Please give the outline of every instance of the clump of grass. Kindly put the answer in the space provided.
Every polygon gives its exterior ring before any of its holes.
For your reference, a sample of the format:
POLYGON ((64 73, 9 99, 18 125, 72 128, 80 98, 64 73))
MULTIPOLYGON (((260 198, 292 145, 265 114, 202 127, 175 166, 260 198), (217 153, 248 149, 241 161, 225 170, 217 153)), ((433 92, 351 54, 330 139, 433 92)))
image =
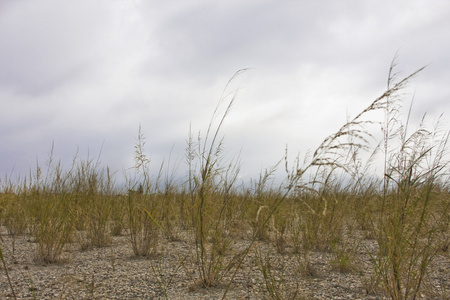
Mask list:
POLYGON ((437 251, 437 244, 439 239, 436 233, 440 224, 435 222, 432 214, 431 207, 436 200, 434 189, 435 183, 446 166, 446 162, 442 161, 444 149, 448 139, 447 133, 440 141, 429 141, 436 136, 436 132, 431 132, 422 127, 406 137, 406 127, 402 133, 400 150, 390 159, 389 167, 386 174, 385 192, 382 198, 383 205, 380 218, 378 242, 380 246, 380 253, 376 260, 376 267, 390 296, 394 299, 406 299, 418 294, 427 274, 427 267, 437 251))
POLYGON ((2 203, 4 204, 2 217, 6 228, 9 235, 13 236, 13 237, 24 234, 28 228, 28 215, 24 203, 24 199, 20 199, 20 196, 14 193, 8 193, 3 196, 2 203))
POLYGON ((32 228, 32 234, 36 240, 36 261, 44 263, 53 263, 61 261, 61 256, 65 246, 70 242, 73 231, 73 219, 68 210, 67 198, 64 196, 59 196, 49 195, 45 193, 41 194, 34 193, 29 196, 36 198, 36 203, 38 207, 35 207, 35 217, 32 228))
POLYGON ((165 165, 165 159, 162 161, 156 182, 156 188, 157 192, 155 196, 155 201, 162 204, 159 208, 159 226, 166 238, 173 241, 179 240, 181 239, 180 230, 187 227, 187 218, 183 217, 188 214, 187 202, 188 196, 184 188, 177 181, 176 174, 179 163, 174 166, 171 166, 171 152, 167 161, 166 171, 162 171, 165 165), (160 184, 159 180, 163 180, 163 184, 160 184), (169 168, 173 167, 169 172, 169 168))
POLYGON ((229 270, 234 260, 225 260, 230 248, 230 232, 232 225, 230 212, 234 188, 239 172, 239 163, 231 161, 227 166, 223 166, 223 140, 219 136, 223 123, 231 108, 236 98, 237 90, 233 93, 220 118, 218 116, 221 105, 226 98, 225 93, 232 80, 246 70, 240 70, 229 81, 219 102, 214 112, 204 140, 199 135, 196 143, 190 134, 188 142, 186 159, 189 167, 189 175, 188 180, 191 211, 191 217, 199 279, 201 285, 208 287, 218 284, 229 270), (212 128, 217 120, 217 127, 212 128))
MULTIPOLYGON (((393 299, 405 299, 416 298, 425 283, 429 265, 436 253, 440 241, 437 230, 441 225, 432 208, 436 203, 439 194, 436 189, 438 183, 447 170, 449 162, 445 160, 445 154, 449 133, 440 131, 439 125, 428 130, 423 119, 417 130, 409 134, 409 115, 404 126, 398 121, 398 100, 394 94, 387 98, 384 145, 385 159, 385 171, 383 191, 381 198, 381 207, 378 224, 378 236, 379 252, 373 260, 375 270, 380 278, 387 294, 393 299), (394 138, 398 141, 398 147, 392 146, 394 138)), ((396 75, 394 72, 395 58, 389 73, 388 86, 396 86, 404 84, 405 79, 395 84, 396 75)))
POLYGON ((303 248, 320 251, 331 251, 331 245, 338 243, 342 240, 344 221, 346 214, 342 207, 347 199, 338 199, 344 194, 337 191, 332 191, 330 187, 325 187, 321 192, 307 195, 302 194, 301 202, 303 205, 297 226, 301 228, 294 230, 300 234, 300 238, 303 248))
POLYGON ((14 255, 16 247, 15 248, 17 238, 22 235, 25 234, 30 227, 29 225, 30 219, 28 211, 27 198, 20 191, 19 193, 15 192, 11 189, 6 189, 4 194, 0 194, 0 224, 3 223, 6 228, 7 232, 11 238, 11 244, 12 254, 14 255))
POLYGON ((81 161, 75 167, 75 181, 73 178, 71 189, 77 191, 73 196, 72 201, 76 212, 78 225, 84 238, 81 239, 82 247, 86 249, 92 247, 103 247, 111 245, 110 227, 112 208, 112 203, 111 199, 114 198, 112 177, 108 168, 104 171, 100 170, 98 164, 98 158, 95 164, 93 160, 81 161))
POLYGON ((341 273, 349 273, 357 270, 356 263, 356 257, 355 246, 348 243, 344 243, 344 244, 335 246, 333 250, 334 258, 331 262, 332 267, 337 270, 341 273))
POLYGON ((272 220, 273 220, 272 225, 274 233, 273 236, 272 243, 275 247, 277 253, 283 254, 287 252, 288 242, 288 227, 289 221, 288 221, 291 216, 289 212, 288 212, 286 208, 282 209, 281 209, 275 213, 272 220))
POLYGON ((128 180, 129 186, 127 196, 127 226, 128 234, 133 252, 137 256, 149 256, 155 252, 159 235, 159 230, 157 225, 152 218, 155 211, 156 202, 154 200, 151 192, 153 188, 150 181, 149 168, 150 161, 144 153, 145 139, 140 126, 135 149, 135 166, 134 168, 137 173, 142 175, 142 182, 138 184, 139 183, 128 180))
POLYGON ((353 214, 354 219, 358 229, 362 230, 364 233, 364 238, 369 239, 376 239, 376 232, 375 228, 377 220, 377 214, 379 194, 377 190, 372 186, 368 186, 363 190, 358 191, 354 190, 354 191, 351 203, 351 207, 353 214))
POLYGON ((274 185, 274 175, 281 161, 269 168, 266 168, 259 176, 258 181, 254 182, 252 189, 250 192, 250 196, 249 202, 251 202, 249 209, 251 213, 250 217, 251 234, 250 238, 262 241, 269 241, 271 240, 269 227, 264 224, 268 218, 270 213, 270 207, 273 199, 278 197, 281 192, 280 187, 276 188, 274 185))
POLYGON ((146 194, 135 194, 129 193, 127 197, 128 199, 128 212, 127 220, 128 218, 127 230, 133 252, 137 256, 149 256, 155 253, 159 235, 159 231, 158 228, 147 211, 152 211, 151 198, 146 194))
POLYGON ((53 161, 53 148, 52 148, 45 176, 42 175, 41 167, 37 166, 36 174, 34 178, 30 178, 30 185, 27 189, 22 191, 24 197, 28 198, 30 214, 31 214, 31 232, 36 241, 36 251, 35 260, 44 263, 53 263, 61 261, 61 255, 66 245, 70 242, 74 228, 73 224, 74 219, 70 207, 71 194, 65 192, 65 181, 67 178, 64 174, 61 164, 53 161))

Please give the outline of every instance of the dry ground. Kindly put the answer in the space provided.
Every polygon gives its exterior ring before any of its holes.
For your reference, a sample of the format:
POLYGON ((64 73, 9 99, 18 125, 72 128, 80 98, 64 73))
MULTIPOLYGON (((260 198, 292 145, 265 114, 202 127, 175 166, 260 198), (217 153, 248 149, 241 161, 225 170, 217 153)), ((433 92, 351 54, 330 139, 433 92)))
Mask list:
MULTIPOLYGON (((149 258, 138 258, 134 256, 126 236, 114 236, 111 247, 95 248, 81 251, 78 243, 74 242, 66 249, 63 262, 56 264, 41 264, 34 261, 35 244, 30 236, 7 236, 5 227, 1 229, 1 245, 17 300, 18 299, 164 299, 164 285, 169 299, 221 299, 226 289, 227 277, 220 285, 207 289, 196 285, 195 254, 189 236, 176 241, 170 241, 163 238, 158 246, 158 253, 149 258)), ((261 262, 270 262, 272 266, 265 270, 271 270, 276 281, 275 288, 282 300, 294 296, 298 299, 385 299, 383 292, 376 284, 369 254, 376 252, 376 240, 360 239, 352 248, 350 268, 341 272, 336 263, 336 255, 328 252, 309 252, 307 260, 310 264, 308 271, 299 272, 299 266, 306 266, 305 261, 299 260, 302 256, 293 254, 292 249, 287 248, 285 254, 278 254, 264 242, 260 242, 249 255, 239 270, 233 284, 227 294, 226 299, 270 299, 270 294, 261 271, 261 262)), ((448 251, 439 253, 434 259, 427 282, 429 286, 422 295, 423 299, 450 299, 450 256, 448 251)), ((13 299, 13 295, 7 281, 6 274, 2 268, 0 275, 0 299, 13 299)), ((244 236, 234 239, 235 248, 245 247, 249 241, 244 236)))

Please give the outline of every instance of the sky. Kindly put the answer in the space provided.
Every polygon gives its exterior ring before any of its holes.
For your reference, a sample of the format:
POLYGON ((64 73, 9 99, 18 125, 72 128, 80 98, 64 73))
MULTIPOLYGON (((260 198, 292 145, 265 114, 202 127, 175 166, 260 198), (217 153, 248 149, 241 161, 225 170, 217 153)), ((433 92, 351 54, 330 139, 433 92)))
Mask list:
POLYGON ((405 104, 414 99, 412 119, 415 123, 426 112, 431 120, 444 113, 444 121, 450 109, 450 3, 444 0, 310 1, 229 0, 225 1, 191 0, 174 1, 90 0, 65 1, 58 0, 2 0, 0 4, 0 178, 24 176, 47 161, 53 145, 53 156, 68 168, 76 154, 82 159, 98 159, 102 166, 107 166, 120 177, 134 166, 133 154, 140 125, 145 138, 145 152, 151 160, 150 168, 156 172, 163 160, 174 168, 185 169, 185 151, 189 134, 204 137, 214 110, 223 93, 226 97, 238 91, 236 100, 222 127, 221 135, 224 139, 224 155, 241 161, 241 179, 257 178, 261 171, 277 163, 284 155, 286 146, 292 159, 315 149, 325 137, 337 130, 349 117, 354 116, 385 91, 389 67, 397 52, 399 77, 406 76, 423 66, 428 66, 410 82, 404 93, 405 104), (240 69, 248 69, 236 77, 224 93, 224 89, 231 77, 240 69))

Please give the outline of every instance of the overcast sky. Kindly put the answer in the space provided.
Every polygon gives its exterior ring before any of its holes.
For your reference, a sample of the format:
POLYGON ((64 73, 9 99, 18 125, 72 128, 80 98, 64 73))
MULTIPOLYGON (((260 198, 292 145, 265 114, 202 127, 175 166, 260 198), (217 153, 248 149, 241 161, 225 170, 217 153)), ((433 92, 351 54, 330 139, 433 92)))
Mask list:
POLYGON ((398 71, 405 76, 423 66, 429 66, 409 84, 404 100, 409 101, 415 92, 414 119, 428 111, 431 118, 450 111, 450 1, 379 1, 342 1, 184 0, 177 1, 85 0, 1 0, 0 5, 0 177, 24 175, 37 164, 45 164, 53 142, 55 157, 68 167, 78 148, 81 158, 100 156, 101 164, 119 172, 133 166, 134 145, 140 123, 146 138, 146 150, 155 169, 172 150, 171 162, 180 161, 183 169, 185 148, 190 126, 195 134, 205 132, 213 111, 227 82, 237 70, 251 68, 239 77, 231 88, 240 88, 237 100, 223 128, 226 152, 231 156, 241 155, 243 178, 256 177, 261 170, 272 165, 282 158, 287 144, 292 157, 317 147, 322 140, 384 92, 390 63, 398 50, 398 71))

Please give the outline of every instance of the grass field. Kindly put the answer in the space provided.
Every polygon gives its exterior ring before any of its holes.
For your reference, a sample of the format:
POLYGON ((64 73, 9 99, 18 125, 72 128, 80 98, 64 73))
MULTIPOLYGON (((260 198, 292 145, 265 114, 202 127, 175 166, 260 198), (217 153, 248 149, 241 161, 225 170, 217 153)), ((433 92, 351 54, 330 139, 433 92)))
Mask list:
MULTIPOLYGON (((315 258, 321 252, 329 258, 323 262, 334 272, 360 277, 368 297, 384 297, 395 299, 435 298, 448 299, 450 286, 448 270, 440 273, 431 267, 437 259, 449 266, 450 226, 450 193, 447 149, 448 133, 441 125, 429 126, 425 120, 412 131, 409 124, 400 122, 401 90, 420 70, 400 80, 394 76, 395 61, 390 69, 387 90, 364 110, 328 137, 307 157, 290 162, 287 156, 276 166, 269 167, 256 179, 244 185, 239 182, 239 163, 224 159, 221 129, 236 97, 221 99, 205 136, 190 135, 187 142, 185 159, 189 170, 187 177, 177 181, 162 165, 154 174, 144 150, 145 138, 140 129, 135 147, 135 167, 124 188, 118 188, 109 169, 98 166, 95 161, 75 159, 70 169, 65 169, 52 157, 46 166, 37 168, 28 176, 18 180, 5 179, 1 181, 0 208, 1 238, 1 285, 5 297, 23 298, 18 282, 22 280, 29 282, 28 297, 45 298, 26 273, 13 272, 15 243, 25 237, 33 243, 33 250, 27 254, 36 265, 71 264, 66 252, 81 253, 95 249, 114 249, 117 238, 124 238, 133 256, 146 258, 140 264, 157 284, 158 297, 173 298, 177 277, 163 268, 164 245, 183 241, 190 251, 171 250, 172 268, 183 273, 190 284, 184 289, 193 292, 220 288, 220 298, 234 298, 235 286, 250 264, 256 267, 260 297, 272 299, 306 299, 315 297, 301 287, 302 279, 321 277, 315 258), (383 158, 384 177, 370 173, 371 158, 383 158), (370 146, 372 126, 382 127, 383 139, 375 148, 370 146), (379 122, 365 118, 373 111, 384 111, 385 119, 379 122), (274 180, 275 170, 286 169, 285 178, 278 181, 274 180), (369 265, 363 265, 361 258, 363 252, 369 265)), ((71 284, 59 298, 71 298, 71 284)), ((92 284, 92 299, 96 295, 92 284)))

